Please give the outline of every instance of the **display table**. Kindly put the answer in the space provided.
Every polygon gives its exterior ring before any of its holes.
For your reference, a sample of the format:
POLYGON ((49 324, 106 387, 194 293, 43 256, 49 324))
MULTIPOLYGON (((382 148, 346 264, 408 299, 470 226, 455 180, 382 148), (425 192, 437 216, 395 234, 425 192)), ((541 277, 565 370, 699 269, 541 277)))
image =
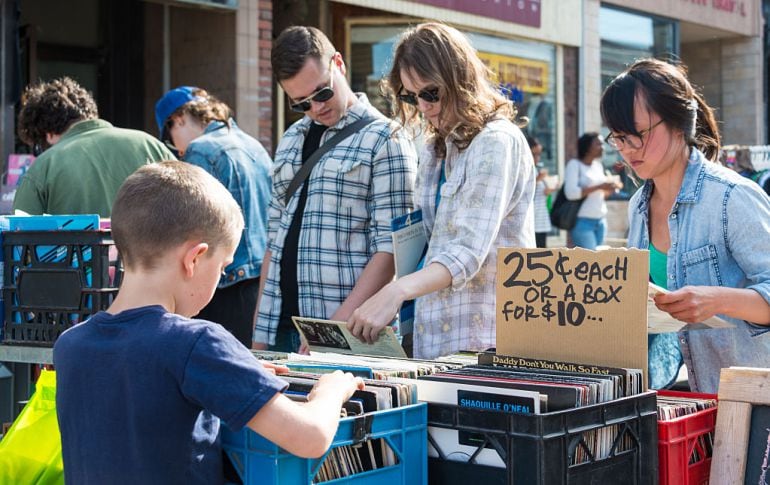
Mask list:
POLYGON ((19 403, 26 401, 29 397, 33 389, 32 382, 32 364, 52 364, 53 348, 0 345, 0 363, 10 372, 10 376, 0 368, 0 424, 13 421, 20 411, 22 407, 19 403))

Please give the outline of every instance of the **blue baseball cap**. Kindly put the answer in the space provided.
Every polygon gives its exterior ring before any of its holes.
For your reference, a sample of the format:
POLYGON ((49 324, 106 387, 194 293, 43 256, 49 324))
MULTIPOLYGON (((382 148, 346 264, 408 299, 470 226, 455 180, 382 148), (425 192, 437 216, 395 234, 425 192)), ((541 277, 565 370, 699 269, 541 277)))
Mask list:
POLYGON ((160 135, 160 139, 165 141, 169 134, 165 132, 165 124, 169 117, 179 108, 190 101, 204 99, 193 94, 199 88, 192 86, 181 86, 167 92, 155 105, 155 115, 160 135))

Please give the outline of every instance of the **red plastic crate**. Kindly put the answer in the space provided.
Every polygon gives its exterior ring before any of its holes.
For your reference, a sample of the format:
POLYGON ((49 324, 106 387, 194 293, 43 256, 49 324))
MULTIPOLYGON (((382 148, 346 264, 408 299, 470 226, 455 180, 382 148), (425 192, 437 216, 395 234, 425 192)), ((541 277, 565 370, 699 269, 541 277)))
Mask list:
MULTIPOLYGON (((709 480, 711 461, 711 455, 706 453, 698 439, 702 435, 714 432, 716 420, 717 408, 712 408, 668 421, 658 421, 659 485, 707 485, 709 480), (696 449, 702 458, 691 464, 690 459, 696 449)), ((710 399, 716 399, 717 395, 709 394, 668 391, 658 391, 659 396, 667 396, 688 397, 710 399)))

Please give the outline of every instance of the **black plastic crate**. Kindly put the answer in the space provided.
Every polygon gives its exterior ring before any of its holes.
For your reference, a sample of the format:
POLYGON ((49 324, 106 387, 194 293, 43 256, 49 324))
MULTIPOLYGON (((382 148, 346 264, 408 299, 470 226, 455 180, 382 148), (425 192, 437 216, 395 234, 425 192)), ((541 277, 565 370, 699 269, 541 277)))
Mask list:
MULTIPOLYGON (((656 397, 654 391, 641 394, 619 399, 610 402, 556 412, 531 415, 512 414, 432 403, 428 407, 428 426, 445 428, 474 433, 484 441, 478 448, 491 446, 495 449, 507 467, 501 468, 473 463, 473 455, 465 461, 447 460, 443 450, 439 450, 440 457, 429 457, 428 472, 429 483, 446 485, 474 483, 512 485, 656 484, 658 475, 657 428, 656 397), (607 426, 615 426, 609 429, 612 443, 608 458, 596 459, 589 453, 586 441, 587 433, 604 428, 607 434, 607 426), (580 453, 586 462, 575 464, 576 453, 580 453)), ((429 441, 434 448, 441 448, 431 436, 429 427, 429 441)))
POLYGON ((110 231, 12 231, 3 234, 4 268, 3 284, 4 322, 3 342, 9 344, 51 347, 62 332, 110 305, 117 293, 123 270, 110 231))

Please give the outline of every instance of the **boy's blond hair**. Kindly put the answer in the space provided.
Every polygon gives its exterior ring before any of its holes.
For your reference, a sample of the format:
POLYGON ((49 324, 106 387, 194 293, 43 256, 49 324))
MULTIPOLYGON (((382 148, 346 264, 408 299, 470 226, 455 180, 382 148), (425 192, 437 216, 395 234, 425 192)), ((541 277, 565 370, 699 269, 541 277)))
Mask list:
POLYGON ((111 217, 112 235, 127 269, 154 269, 159 259, 165 256, 167 251, 190 240, 197 240, 207 243, 211 251, 228 244, 235 246, 244 227, 244 220, 239 206, 230 193, 219 181, 197 166, 177 161, 165 161, 146 165, 127 178, 119 190, 114 203, 111 217))

